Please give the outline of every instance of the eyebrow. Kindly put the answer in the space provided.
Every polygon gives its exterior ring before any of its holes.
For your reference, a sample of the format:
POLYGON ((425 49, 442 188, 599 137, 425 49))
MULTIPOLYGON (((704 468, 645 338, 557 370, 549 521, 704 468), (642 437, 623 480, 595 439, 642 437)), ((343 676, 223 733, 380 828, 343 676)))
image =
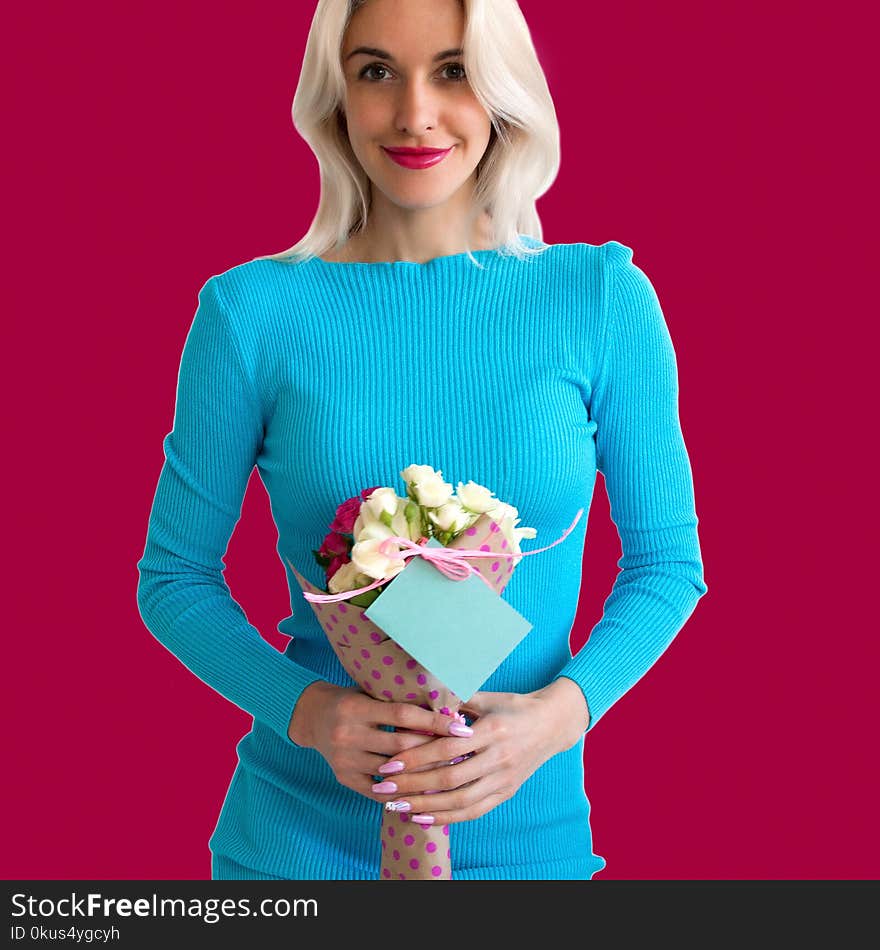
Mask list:
MULTIPOLYGON (((386 51, 376 48, 361 46, 350 52, 346 57, 346 61, 356 55, 361 54, 372 56, 392 62, 395 61, 392 55, 386 51)), ((449 57, 463 55, 463 49, 459 48, 457 49, 447 49, 437 54, 433 57, 433 61, 436 62, 449 57)))

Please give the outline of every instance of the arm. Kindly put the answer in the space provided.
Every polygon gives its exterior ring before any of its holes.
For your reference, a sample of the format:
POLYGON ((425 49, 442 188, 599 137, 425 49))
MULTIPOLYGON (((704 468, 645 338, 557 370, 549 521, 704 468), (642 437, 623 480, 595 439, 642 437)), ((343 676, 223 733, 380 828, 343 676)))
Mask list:
POLYGON ((698 537, 692 475, 678 415, 678 376, 674 349, 656 293, 646 275, 631 261, 632 250, 610 241, 605 266, 608 307, 605 353, 597 373, 588 407, 596 426, 597 467, 603 472, 611 513, 622 543, 621 570, 604 605, 602 617, 579 652, 562 668, 557 677, 567 677, 581 688, 591 713, 588 729, 592 729, 608 708, 633 686, 659 658, 692 613, 698 600, 707 592, 698 537))
POLYGON ((181 356, 173 429, 163 442, 165 456, 149 519, 145 550, 138 564, 137 604, 147 630, 207 685, 293 743, 287 731, 299 696, 318 676, 277 651, 249 622, 223 580, 223 560, 232 532, 241 515, 244 494, 262 442, 263 422, 257 395, 245 373, 225 313, 217 277, 210 278, 200 290, 198 307, 181 356))

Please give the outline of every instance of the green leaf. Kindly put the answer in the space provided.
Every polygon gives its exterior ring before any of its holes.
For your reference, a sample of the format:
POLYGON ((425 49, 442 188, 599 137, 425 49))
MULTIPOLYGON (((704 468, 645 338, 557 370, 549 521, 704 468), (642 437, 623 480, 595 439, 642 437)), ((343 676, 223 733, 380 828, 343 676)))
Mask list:
POLYGON ((347 602, 361 607, 368 607, 382 593, 382 588, 380 587, 355 596, 349 599, 347 602))

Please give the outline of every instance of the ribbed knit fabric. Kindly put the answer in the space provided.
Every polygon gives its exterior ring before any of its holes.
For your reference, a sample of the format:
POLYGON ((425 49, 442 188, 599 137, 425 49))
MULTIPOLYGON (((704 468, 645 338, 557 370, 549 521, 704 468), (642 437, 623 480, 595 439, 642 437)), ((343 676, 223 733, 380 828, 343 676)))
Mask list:
MULTIPOLYGON (((292 879, 375 879, 378 866, 381 805, 339 784, 320 753, 293 744, 286 732, 301 690, 317 679, 352 686, 286 565, 292 612, 277 628, 292 638, 283 654, 263 639, 223 581, 223 559, 255 464, 270 499, 282 565, 287 557, 313 584, 324 586, 323 573, 313 559, 340 502, 369 486, 386 485, 405 492, 399 472, 411 463, 434 466, 452 484, 474 480, 519 509, 522 525, 536 528, 536 539, 522 541, 523 551, 551 544, 586 509, 574 531, 552 550, 522 559, 503 595, 534 627, 485 684, 484 690, 530 692, 564 675, 581 686, 591 711, 590 731, 659 658, 705 593, 691 470, 678 416, 678 379, 675 352, 655 291, 627 247, 617 242, 544 245, 542 253, 525 261, 493 250, 464 253, 413 262, 347 263, 251 260, 206 280, 181 358, 175 414, 154 499, 139 570, 138 607, 147 629, 202 681, 254 717, 253 727, 237 744, 238 761, 210 844, 215 878, 233 871, 292 879), (586 527, 597 469, 602 472, 622 550, 618 576, 587 642, 572 659, 570 634, 578 603, 586 527)), ((593 850, 584 778, 582 742, 550 759, 508 800, 478 819, 450 825, 455 879, 588 879, 606 864, 593 850)))

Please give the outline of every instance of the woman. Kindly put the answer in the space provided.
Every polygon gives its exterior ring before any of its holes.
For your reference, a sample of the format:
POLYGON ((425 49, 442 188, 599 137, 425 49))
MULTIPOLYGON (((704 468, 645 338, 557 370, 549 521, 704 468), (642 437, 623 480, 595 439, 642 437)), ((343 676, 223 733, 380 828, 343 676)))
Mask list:
POLYGON ((414 821, 449 825, 455 879, 589 879, 606 865, 593 850, 583 768, 584 735, 661 655, 705 592, 691 473, 677 414, 677 371, 672 345, 654 289, 623 244, 544 245, 534 201, 554 180, 560 158, 554 108, 524 20, 514 0, 321 0, 314 15, 294 107, 295 124, 319 157, 322 198, 309 233, 289 251, 240 264, 206 281, 182 356, 175 412, 141 561, 138 603, 147 628, 201 679, 254 717, 210 843, 213 878, 375 879, 382 806, 409 810, 414 821), (289 570, 292 613, 278 628, 293 639, 281 655, 249 623, 222 579, 222 561, 254 464, 269 494, 282 560, 313 567, 312 583, 325 584, 313 558, 340 501, 374 485, 395 486, 409 464, 431 465, 451 480, 476 481, 516 507, 544 545, 561 536, 579 508, 589 509, 596 473, 602 470, 623 550, 620 573, 586 645, 572 658, 569 637, 579 595, 586 516, 564 542, 523 562, 512 577, 504 596, 534 626, 467 705, 470 727, 413 705, 380 702, 359 691, 344 672, 289 570), (400 149, 440 150, 401 159, 400 149))

